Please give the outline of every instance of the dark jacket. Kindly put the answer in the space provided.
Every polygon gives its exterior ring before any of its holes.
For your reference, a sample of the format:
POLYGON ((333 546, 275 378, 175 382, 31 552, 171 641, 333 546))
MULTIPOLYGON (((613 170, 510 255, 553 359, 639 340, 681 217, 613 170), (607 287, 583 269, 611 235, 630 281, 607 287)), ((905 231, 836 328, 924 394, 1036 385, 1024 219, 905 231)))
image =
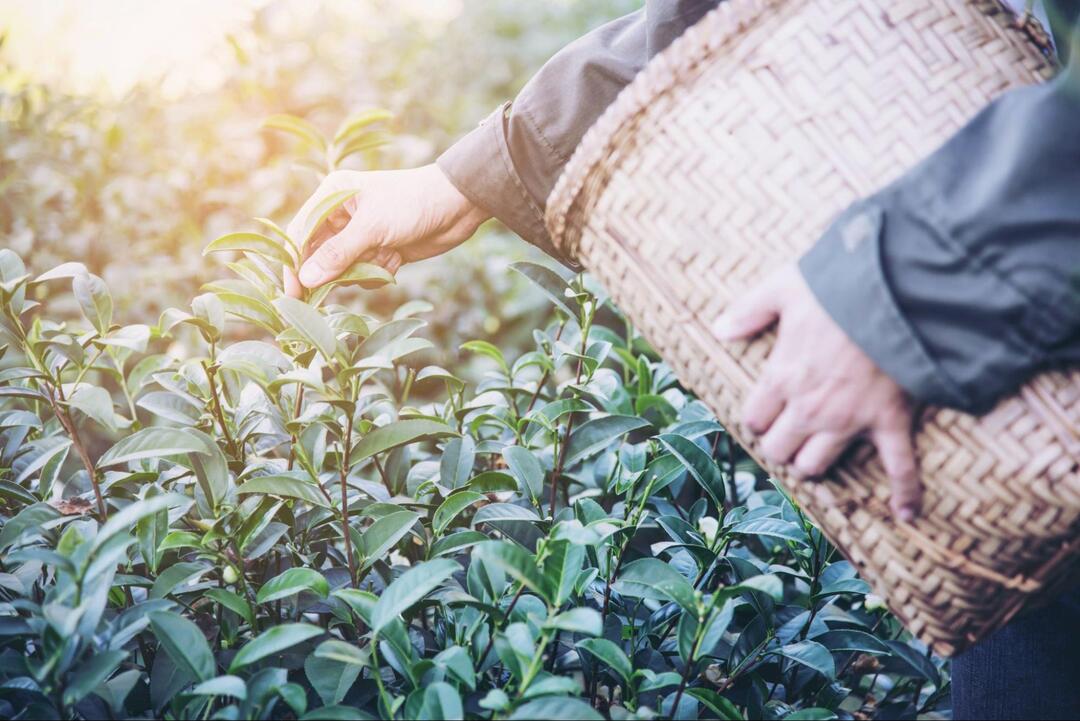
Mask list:
MULTIPOLYGON (((992 103, 940 149, 892 185, 846 210, 800 262, 801 271, 821 304, 853 340, 887 373, 919 400, 980 413, 1044 366, 1080 362, 1080 70, 1075 62, 1050 83, 1011 91, 992 103), (850 227, 859 228, 866 242, 840 242, 850 227)), ((527 240, 557 256, 543 223, 544 204, 562 169, 588 128, 646 62, 718 3, 714 0, 648 0, 643 10, 604 25, 561 50, 529 82, 513 102, 505 104, 439 158, 438 164, 459 190, 527 240)), ((1078 2, 1050 8, 1058 47, 1066 51, 1078 2)))

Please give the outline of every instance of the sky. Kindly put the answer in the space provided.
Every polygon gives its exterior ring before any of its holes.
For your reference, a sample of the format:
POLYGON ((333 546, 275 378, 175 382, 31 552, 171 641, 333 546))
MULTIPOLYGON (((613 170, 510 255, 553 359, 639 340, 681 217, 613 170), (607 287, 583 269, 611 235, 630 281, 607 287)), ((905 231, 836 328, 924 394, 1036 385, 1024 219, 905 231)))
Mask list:
MULTIPOLYGON (((0 0, 0 33, 10 29, 3 52, 21 68, 36 78, 66 90, 121 96, 139 81, 161 82, 164 96, 179 96, 188 91, 209 88, 222 80, 218 70, 229 50, 227 34, 245 26, 254 11, 272 0, 0 0)), ((460 11, 462 0, 399 0, 397 6, 404 12, 444 19, 460 11)), ((318 5, 312 0, 287 2, 291 12, 310 12, 318 5)), ((348 0, 347 6, 362 14, 363 0, 348 0)))

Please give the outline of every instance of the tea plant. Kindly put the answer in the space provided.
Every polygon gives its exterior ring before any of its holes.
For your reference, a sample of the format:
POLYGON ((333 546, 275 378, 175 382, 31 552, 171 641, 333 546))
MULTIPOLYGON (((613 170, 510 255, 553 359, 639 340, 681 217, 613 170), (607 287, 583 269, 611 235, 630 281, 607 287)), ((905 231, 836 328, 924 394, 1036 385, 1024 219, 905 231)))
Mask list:
MULTIPOLYGON (((11 250, 0 250, 0 335, 5 368, 0 375, 0 716, 20 718, 800 718, 912 717, 939 707, 949 688, 941 663, 908 637, 792 501, 764 476, 589 281, 528 262, 514 265, 552 304, 550 322, 533 331, 534 349, 509 359, 491 342, 468 341, 460 351, 483 358, 490 370, 476 385, 441 367, 410 362, 428 346, 415 303, 383 320, 328 301, 337 286, 377 287, 393 280, 382 268, 363 264, 302 300, 283 296, 282 266, 297 266, 305 241, 261 220, 264 231, 224 235, 208 248, 233 254, 234 278, 209 283, 186 310, 166 310, 156 326, 115 324, 106 284, 75 262, 35 276, 11 250), (83 319, 50 320, 47 303, 68 283, 83 319)), ((306 233, 344 199, 338 196, 317 211, 306 233)), ((312 130, 280 117, 275 123, 302 135, 312 130)), ((334 144, 308 139, 335 163, 334 144)), ((358 139, 372 130, 361 122, 351 129, 358 139)))

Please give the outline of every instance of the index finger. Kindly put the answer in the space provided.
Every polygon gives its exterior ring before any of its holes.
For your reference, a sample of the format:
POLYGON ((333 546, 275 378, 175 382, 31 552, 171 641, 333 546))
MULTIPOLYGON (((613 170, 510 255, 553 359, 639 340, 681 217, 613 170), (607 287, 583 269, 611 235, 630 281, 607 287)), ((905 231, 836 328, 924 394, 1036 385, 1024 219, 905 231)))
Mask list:
POLYGON ((913 521, 921 509, 922 491, 911 431, 897 429, 875 431, 872 435, 872 440, 878 451, 890 482, 891 495, 890 506, 894 514, 901 520, 907 522, 913 521))

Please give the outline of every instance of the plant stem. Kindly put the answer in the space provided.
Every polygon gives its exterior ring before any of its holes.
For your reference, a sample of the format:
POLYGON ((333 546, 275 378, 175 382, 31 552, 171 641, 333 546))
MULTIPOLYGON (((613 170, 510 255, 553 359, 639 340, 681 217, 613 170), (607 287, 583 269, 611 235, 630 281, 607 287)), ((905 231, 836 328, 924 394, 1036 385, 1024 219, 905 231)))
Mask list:
POLYGON ((243 460, 232 437, 225 419, 220 402, 217 384, 215 380, 215 373, 205 361, 201 363, 207 378, 211 394, 212 411, 221 428, 231 455, 237 460, 243 460))
MULTIPOLYGON (((87 471, 95 496, 101 521, 107 519, 107 509, 97 476, 96 468, 90 458, 80 437, 76 426, 67 413, 61 409, 52 393, 52 389, 48 391, 49 401, 55 415, 71 439, 78 455, 87 471)), ((60 401, 64 401, 62 387, 57 383, 55 389, 60 401)))
MULTIPOLYGON (((518 588, 506 612, 506 617, 509 617, 523 593, 525 587, 524 583, 519 583, 518 588)), ((493 628, 486 648, 478 660, 481 665, 490 653, 494 645, 495 639, 495 628, 493 623, 493 628)))
POLYGON ((376 456, 373 456, 372 459, 381 479, 389 494, 392 496, 394 495, 394 490, 386 473, 382 465, 376 456))
POLYGON ((350 532, 347 487, 348 464, 351 451, 351 439, 353 427, 352 413, 347 413, 346 428, 343 440, 343 451, 341 460, 339 464, 340 475, 341 511, 341 519, 345 550, 348 562, 351 584, 355 587, 357 580, 356 560, 353 553, 350 532))
MULTIPOLYGON (((550 376, 550 371, 546 369, 539 380, 537 386, 523 415, 527 415, 533 408, 545 384, 550 376)), ((560 339, 568 321, 564 320, 559 326, 553 341, 557 343, 560 339)))
MULTIPOLYGON (((302 409, 302 405, 304 396, 304 385, 298 384, 292 415, 294 421, 298 418, 302 409)), ((287 465, 287 470, 292 470, 294 466, 296 458, 295 448, 300 439, 293 433, 287 465)))

